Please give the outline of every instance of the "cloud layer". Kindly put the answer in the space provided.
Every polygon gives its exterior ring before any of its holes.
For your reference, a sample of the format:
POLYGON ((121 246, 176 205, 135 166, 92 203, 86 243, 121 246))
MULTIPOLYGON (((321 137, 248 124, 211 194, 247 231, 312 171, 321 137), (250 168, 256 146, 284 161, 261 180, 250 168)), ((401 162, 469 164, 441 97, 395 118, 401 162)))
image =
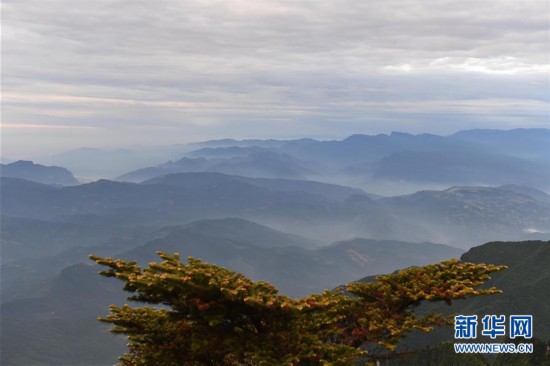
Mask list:
POLYGON ((265 137, 288 138, 306 136, 337 138, 353 133, 376 133, 394 130, 445 133, 472 127, 504 128, 548 126, 549 113, 549 5, 547 1, 354 1, 301 1, 189 0, 185 1, 101 0, 87 2, 67 0, 4 0, 3 5, 3 149, 8 156, 31 150, 84 146, 112 146, 125 143, 170 143, 222 137, 265 137))

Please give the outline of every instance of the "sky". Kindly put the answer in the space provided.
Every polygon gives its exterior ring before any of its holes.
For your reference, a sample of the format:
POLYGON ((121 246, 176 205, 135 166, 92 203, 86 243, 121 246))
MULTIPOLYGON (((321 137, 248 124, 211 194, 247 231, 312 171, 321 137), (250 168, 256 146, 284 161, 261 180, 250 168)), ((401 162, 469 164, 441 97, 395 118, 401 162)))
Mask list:
POLYGON ((331 0, 286 1, 262 0, 103 0, 85 1, 63 0, 2 0, 2 108, 1 149, 3 157, 18 158, 84 147, 111 148, 137 144, 146 145, 183 143, 220 138, 300 138, 339 139, 355 133, 377 134, 395 131, 444 134, 471 128, 493 128, 550 127, 550 3, 545 0, 415 0, 331 0))

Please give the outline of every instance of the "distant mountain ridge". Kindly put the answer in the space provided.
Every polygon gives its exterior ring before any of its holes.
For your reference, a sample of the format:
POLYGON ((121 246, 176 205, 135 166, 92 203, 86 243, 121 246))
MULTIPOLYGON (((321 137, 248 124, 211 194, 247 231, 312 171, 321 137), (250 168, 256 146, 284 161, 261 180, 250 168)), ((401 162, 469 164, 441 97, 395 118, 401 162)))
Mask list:
POLYGON ((65 168, 57 166, 46 166, 34 163, 31 161, 20 160, 9 164, 0 164, 0 176, 14 178, 19 178, 44 184, 64 186, 78 185, 79 183, 70 171, 65 168))
POLYGON ((547 150, 550 145, 550 129, 544 128, 517 128, 519 129, 505 130, 477 129, 460 131, 450 136, 455 139, 469 142, 481 145, 495 152, 499 152, 507 155, 536 161, 550 166, 550 155, 547 150))
POLYGON ((475 130, 461 131, 449 136, 395 132, 388 134, 369 135, 355 134, 341 140, 321 141, 310 139, 284 140, 217 140, 188 145, 191 150, 184 153, 182 159, 133 171, 120 176, 117 180, 138 182, 158 176, 181 172, 216 172, 253 177, 308 179, 354 186, 369 190, 378 189, 388 183, 403 190, 408 184, 471 185, 524 185, 545 190, 550 190, 550 131, 546 129, 517 129, 513 130, 475 130))
POLYGON ((303 166, 303 163, 298 160, 287 155, 268 151, 256 151, 251 153, 242 155, 233 155, 223 158, 206 158, 202 157, 192 158, 185 157, 175 162, 171 161, 155 167, 144 168, 133 172, 127 173, 117 178, 115 180, 133 182, 140 182, 160 176, 177 173, 194 172, 216 172, 228 174, 260 178, 282 178, 303 179, 314 172, 303 166))

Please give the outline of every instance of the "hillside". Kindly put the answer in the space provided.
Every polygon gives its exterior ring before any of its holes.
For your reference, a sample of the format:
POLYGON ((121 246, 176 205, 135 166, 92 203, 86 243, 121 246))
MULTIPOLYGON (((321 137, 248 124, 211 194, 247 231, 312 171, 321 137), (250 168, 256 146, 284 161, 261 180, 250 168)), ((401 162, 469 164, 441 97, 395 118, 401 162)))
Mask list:
POLYGON ((115 281, 97 276, 97 269, 89 265, 78 264, 68 267, 62 271, 48 283, 41 296, 36 298, 19 300, 3 304, 0 308, 2 321, 1 333, 2 343, 2 351, 0 355, 0 364, 5 365, 84 365, 94 366, 116 363, 116 355, 123 353, 126 341, 109 334, 108 328, 97 321, 97 316, 104 314, 110 304, 124 304, 126 296, 115 281))
POLYGON ((422 191, 409 195, 385 198, 378 201, 385 209, 411 221, 436 237, 441 236, 438 241, 445 242, 446 235, 475 243, 492 239, 516 240, 526 236, 530 233, 537 232, 548 233, 550 229, 550 207, 548 203, 539 201, 531 196, 507 189, 486 187, 453 187, 440 191, 422 191))
POLYGON ((502 295, 491 298, 476 298, 463 307, 464 311, 481 313, 495 312, 502 314, 532 314, 534 318, 534 335, 542 340, 550 339, 550 286, 550 241, 528 241, 526 242, 493 242, 471 249, 462 255, 462 260, 478 263, 486 263, 505 264, 510 268, 494 276, 493 280, 488 283, 489 286, 495 286, 505 291, 502 295))
POLYGON ((541 202, 529 195, 508 189, 485 187, 454 187, 443 190, 421 191, 410 195, 380 198, 353 188, 308 181, 250 178, 214 173, 179 173, 151 179, 140 184, 103 180, 77 186, 60 188, 1 177, 2 215, 41 220, 85 224, 131 226, 147 224, 161 226, 182 224, 201 219, 236 217, 252 220, 281 230, 311 237, 326 243, 348 237, 361 237, 410 241, 432 241, 464 247, 490 240, 517 240, 528 239, 535 233, 546 235, 550 226, 550 206, 548 202, 541 202))
MULTIPOLYGON (((502 290, 502 294, 486 297, 473 298, 467 301, 455 301, 451 307, 442 305, 432 306, 421 306, 420 311, 432 311, 457 314, 474 315, 482 316, 488 314, 520 315, 524 314, 533 315, 533 337, 544 341, 550 339, 550 288, 548 284, 550 280, 550 241, 526 241, 522 242, 491 242, 471 249, 461 256, 462 260, 480 263, 503 264, 509 266, 506 270, 494 275, 492 280, 487 282, 485 286, 494 286, 502 290)), ((444 327, 426 335, 418 332, 409 336, 401 346, 402 350, 416 349, 444 341, 453 341, 453 327, 444 327)))
POLYGON ((239 219, 226 219, 222 220, 203 220, 185 226, 163 229, 166 235, 118 255, 123 258, 145 264, 156 259, 155 251, 180 252, 184 257, 193 256, 238 271, 256 280, 265 280, 276 285, 283 293, 293 296, 302 296, 354 280, 362 275, 391 271, 406 266, 427 264, 458 256, 463 252, 459 249, 439 244, 371 240, 358 238, 350 241, 337 242, 317 249, 311 246, 319 244, 299 236, 291 235, 239 219))
POLYGON ((57 166, 47 166, 36 164, 31 161, 26 161, 21 160, 8 164, 0 164, 0 177, 19 178, 40 183, 51 185, 66 186, 77 185, 79 183, 70 171, 65 168, 57 166))

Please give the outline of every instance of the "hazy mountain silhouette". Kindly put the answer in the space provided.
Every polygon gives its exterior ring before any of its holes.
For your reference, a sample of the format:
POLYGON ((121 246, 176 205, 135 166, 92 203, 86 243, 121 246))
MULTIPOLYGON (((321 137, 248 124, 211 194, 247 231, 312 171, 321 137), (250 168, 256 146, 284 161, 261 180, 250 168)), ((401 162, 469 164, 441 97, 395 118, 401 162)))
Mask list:
POLYGON ((487 129, 479 129, 460 131, 450 136, 450 138, 457 140, 470 142, 481 146, 495 153, 501 153, 504 155, 513 156, 535 161, 550 166, 550 155, 548 152, 550 145, 550 129, 540 128, 526 128, 524 129, 501 130, 487 129))
POLYGON ((371 190, 381 190, 385 182, 394 183, 394 189, 406 189, 407 185, 416 186, 420 184, 437 185, 525 185, 546 190, 550 189, 550 155, 546 153, 550 145, 550 129, 517 129, 508 131, 494 130, 476 130, 462 131, 449 136, 441 136, 430 134, 412 134, 397 132, 375 135, 353 135, 339 141, 319 141, 311 139, 287 140, 217 140, 188 145, 189 151, 178 161, 171 161, 157 166, 144 168, 119 176, 119 180, 137 182, 171 173, 207 171, 254 177, 287 178, 307 178, 321 181, 358 186, 371 190))
POLYGON ((271 178, 304 178, 313 173, 310 169, 306 168, 302 162, 285 154, 280 154, 268 151, 261 151, 237 156, 231 154, 224 158, 213 158, 207 159, 203 157, 191 158, 186 157, 174 162, 170 162, 154 167, 139 169, 139 170, 127 173, 117 178, 118 181, 140 182, 152 178, 169 174, 188 172, 216 172, 234 175, 271 178))
POLYGON ((31 161, 26 161, 21 160, 8 164, 0 164, 0 176, 4 177, 19 178, 44 184, 65 186, 76 185, 79 183, 70 171, 64 168, 56 166, 47 166, 36 164, 31 161))
MULTIPOLYGON (((463 184, 480 183, 488 185, 495 185, 512 183, 547 188, 550 180, 550 170, 541 163, 532 162, 519 158, 489 153, 482 153, 474 151, 435 151, 431 152, 413 151, 405 151, 394 153, 382 159, 371 168, 373 172, 373 178, 377 180, 389 180, 411 182, 438 183, 443 184, 463 184)), ((355 171, 360 171, 360 167, 355 167, 355 171)))

